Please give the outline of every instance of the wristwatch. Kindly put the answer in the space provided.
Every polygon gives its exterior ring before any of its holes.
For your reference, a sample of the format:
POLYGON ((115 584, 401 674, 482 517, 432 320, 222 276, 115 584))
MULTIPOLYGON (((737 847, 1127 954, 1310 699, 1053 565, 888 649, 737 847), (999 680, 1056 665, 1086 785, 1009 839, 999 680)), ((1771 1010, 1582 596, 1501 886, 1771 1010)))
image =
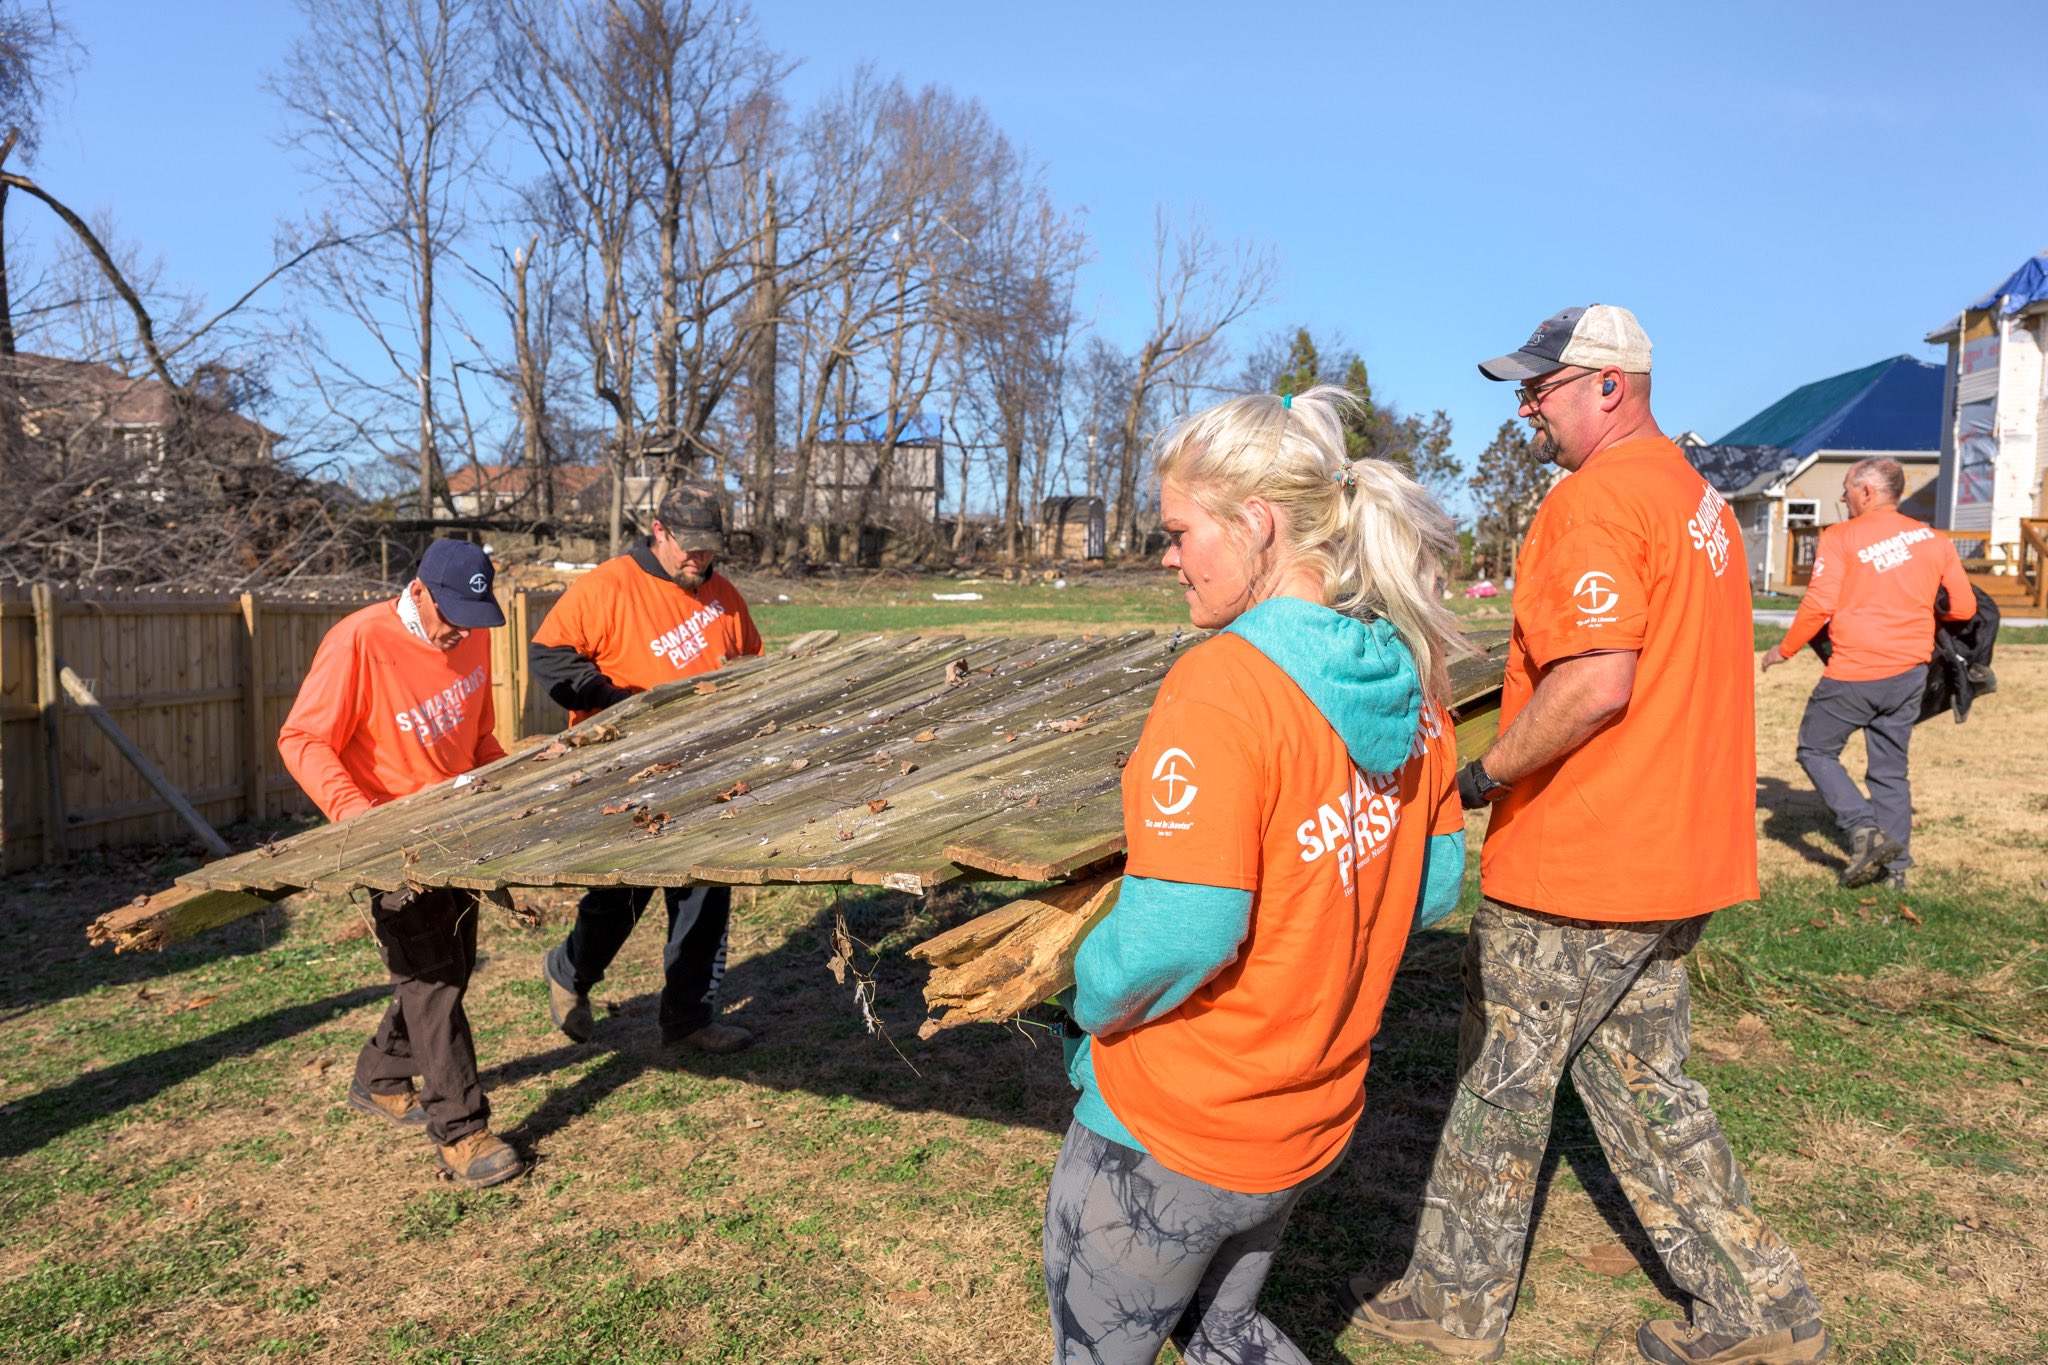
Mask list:
POLYGON ((1504 797, 1512 790, 1511 784, 1497 781, 1486 770, 1481 759, 1473 759, 1458 771, 1457 783, 1462 807, 1467 810, 1478 809, 1504 797))

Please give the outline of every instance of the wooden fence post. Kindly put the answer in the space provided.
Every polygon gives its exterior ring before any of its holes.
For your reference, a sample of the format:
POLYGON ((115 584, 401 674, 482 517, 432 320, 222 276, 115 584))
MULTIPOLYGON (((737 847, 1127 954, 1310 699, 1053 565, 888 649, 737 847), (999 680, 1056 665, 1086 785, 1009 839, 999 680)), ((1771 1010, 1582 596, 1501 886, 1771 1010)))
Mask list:
POLYGON ((67 856, 66 810, 63 798, 59 725, 63 692, 59 681, 58 630, 61 609, 53 584, 38 581, 31 589, 36 636, 37 678, 37 703, 43 736, 44 785, 42 823, 42 851, 44 865, 60 864, 67 856))
POLYGON ((515 654, 512 663, 514 681, 515 719, 514 736, 519 739, 527 738, 528 704, 531 680, 529 669, 530 650, 529 605, 529 592, 521 588, 514 595, 512 621, 515 654))
POLYGON ((254 593, 244 592, 239 596, 245 631, 244 705, 245 709, 244 818, 253 823, 262 821, 267 815, 266 662, 263 647, 263 624, 260 602, 254 593))

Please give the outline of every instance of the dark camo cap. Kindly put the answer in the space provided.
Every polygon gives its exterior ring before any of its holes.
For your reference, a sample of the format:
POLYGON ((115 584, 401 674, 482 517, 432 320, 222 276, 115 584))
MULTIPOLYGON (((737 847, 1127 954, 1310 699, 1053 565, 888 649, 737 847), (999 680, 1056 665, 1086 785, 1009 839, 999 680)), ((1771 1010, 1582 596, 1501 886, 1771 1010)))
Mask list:
POLYGON ((682 550, 699 550, 723 554, 726 548, 721 501, 715 490, 702 483, 689 482, 676 484, 663 499, 655 516, 682 550))

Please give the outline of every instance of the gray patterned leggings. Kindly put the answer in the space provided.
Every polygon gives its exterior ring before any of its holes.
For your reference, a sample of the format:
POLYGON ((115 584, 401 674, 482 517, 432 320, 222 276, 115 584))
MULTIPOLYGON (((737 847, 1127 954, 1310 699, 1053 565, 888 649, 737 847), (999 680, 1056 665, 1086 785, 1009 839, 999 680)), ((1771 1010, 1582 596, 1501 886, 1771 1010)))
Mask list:
POLYGON ((1233 1192, 1176 1174, 1150 1156, 1074 1123, 1070 1126, 1050 1180, 1044 1231, 1044 1265, 1057 1365, 1151 1365, 1169 1335, 1190 1365, 1307 1365, 1306 1357, 1255 1305, 1294 1206, 1304 1192, 1330 1175, 1338 1160, 1299 1185, 1265 1195, 1233 1192))

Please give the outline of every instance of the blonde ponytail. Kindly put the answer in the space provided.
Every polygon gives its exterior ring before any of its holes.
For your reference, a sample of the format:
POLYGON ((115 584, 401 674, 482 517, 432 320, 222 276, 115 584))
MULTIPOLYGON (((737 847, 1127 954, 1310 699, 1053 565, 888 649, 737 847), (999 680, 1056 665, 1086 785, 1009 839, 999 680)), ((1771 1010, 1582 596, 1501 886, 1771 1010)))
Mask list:
POLYGON ((1343 417, 1359 405, 1341 386, 1321 385, 1288 399, 1260 395, 1233 399, 1186 417, 1161 436, 1154 453, 1154 470, 1162 482, 1170 480, 1220 522, 1247 525, 1246 500, 1261 497, 1284 514, 1281 560, 1309 567, 1321 578, 1324 604, 1354 618, 1386 617, 1406 642, 1429 697, 1447 702, 1450 657, 1474 652, 1441 600, 1443 564, 1456 552, 1455 526, 1427 490, 1398 465, 1379 459, 1348 460, 1343 417))

